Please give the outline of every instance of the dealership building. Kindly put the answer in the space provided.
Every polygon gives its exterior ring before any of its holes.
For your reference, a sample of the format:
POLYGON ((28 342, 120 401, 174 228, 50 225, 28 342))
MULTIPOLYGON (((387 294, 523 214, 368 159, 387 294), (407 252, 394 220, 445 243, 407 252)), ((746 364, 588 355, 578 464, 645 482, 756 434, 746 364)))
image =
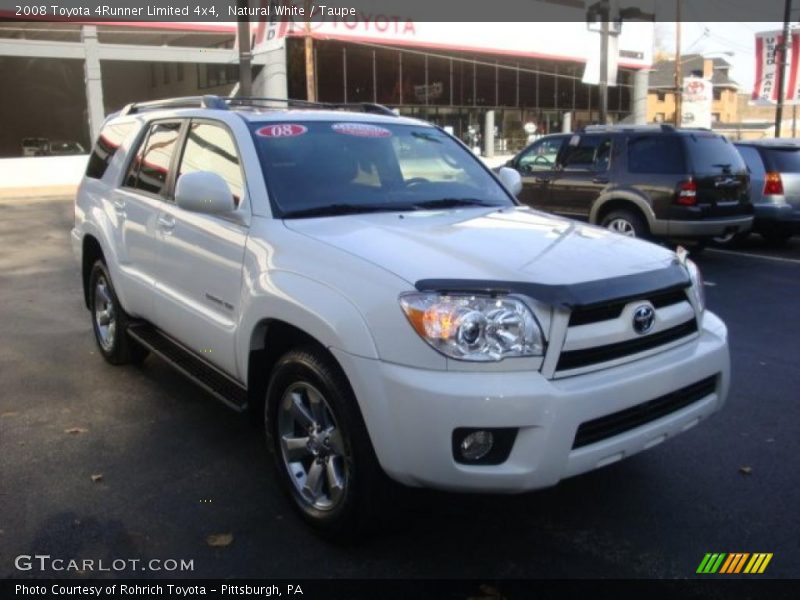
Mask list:
MULTIPOLYGON (((395 108, 400 114, 416 116, 446 127, 466 142, 484 134, 489 112, 494 122, 495 152, 506 153, 518 149, 530 135, 530 123, 535 125, 537 134, 576 128, 597 121, 599 110, 598 86, 587 82, 598 79, 600 36, 583 22, 491 23, 431 23, 362 14, 361 18, 315 22, 309 31, 302 22, 253 23, 254 95, 306 99, 305 37, 312 36, 315 82, 319 102, 377 102, 395 108)), ((61 23, 10 21, 0 23, 0 74, 5 83, 0 108, 6 118, 0 134, 0 157, 20 156, 24 138, 77 141, 86 148, 105 116, 131 102, 176 96, 231 93, 239 77, 235 23, 61 23)), ((612 123, 646 114, 647 74, 653 56, 653 23, 625 22, 619 35, 612 39, 612 61, 617 67, 616 85, 609 87, 608 110, 612 123)))

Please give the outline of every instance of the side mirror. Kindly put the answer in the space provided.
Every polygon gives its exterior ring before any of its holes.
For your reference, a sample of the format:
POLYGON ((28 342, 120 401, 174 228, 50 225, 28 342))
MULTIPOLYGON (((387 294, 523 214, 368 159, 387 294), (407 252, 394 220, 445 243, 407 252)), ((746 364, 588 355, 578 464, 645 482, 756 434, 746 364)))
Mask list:
POLYGON ((217 174, 209 171, 199 171, 182 174, 178 179, 175 192, 175 199, 178 206, 186 211, 211 214, 222 214, 232 212, 236 209, 233 196, 225 180, 217 174))
POLYGON ((505 187, 516 197, 522 190, 522 179, 520 174, 514 169, 503 167, 498 171, 498 177, 505 187))

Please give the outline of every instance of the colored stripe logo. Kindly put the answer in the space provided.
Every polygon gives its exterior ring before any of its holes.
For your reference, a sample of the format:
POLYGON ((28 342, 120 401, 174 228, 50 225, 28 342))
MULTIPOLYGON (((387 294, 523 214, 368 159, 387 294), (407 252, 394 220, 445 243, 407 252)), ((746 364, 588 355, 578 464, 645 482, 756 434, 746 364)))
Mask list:
POLYGON ((699 574, 763 574, 767 566, 773 557, 773 553, 706 553, 696 571, 699 574))

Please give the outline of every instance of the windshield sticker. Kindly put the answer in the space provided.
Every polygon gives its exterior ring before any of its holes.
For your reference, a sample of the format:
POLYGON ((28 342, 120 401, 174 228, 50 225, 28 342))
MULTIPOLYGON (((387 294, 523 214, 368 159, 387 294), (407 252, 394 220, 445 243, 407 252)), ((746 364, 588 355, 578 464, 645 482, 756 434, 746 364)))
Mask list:
POLYGON ((299 136, 304 134, 308 131, 306 127, 300 124, 282 123, 265 126, 256 131, 256 134, 262 137, 276 138, 293 137, 299 136))
POLYGON ((385 128, 373 125, 358 123, 337 123, 332 125, 332 129, 338 133, 359 137, 380 138, 391 137, 391 131, 385 128))

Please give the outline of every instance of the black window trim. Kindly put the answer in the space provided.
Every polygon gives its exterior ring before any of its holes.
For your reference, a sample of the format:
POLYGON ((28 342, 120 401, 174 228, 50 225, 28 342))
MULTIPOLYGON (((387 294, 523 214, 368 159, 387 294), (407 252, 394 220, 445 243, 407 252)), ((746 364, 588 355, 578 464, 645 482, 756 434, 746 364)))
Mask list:
MULTIPOLYGON (((168 169, 167 177, 164 187, 163 194, 154 193, 130 186, 125 183, 132 164, 141 148, 146 146, 154 125, 166 123, 179 123, 180 125, 176 142, 177 148, 182 148, 189 119, 184 117, 168 117, 154 119, 147 121, 142 129, 141 137, 138 142, 132 145, 125 167, 122 172, 119 188, 131 193, 168 203, 174 205, 174 192, 176 161, 179 152, 173 152, 168 169)), ((138 182, 138 170, 136 176, 138 182)))

